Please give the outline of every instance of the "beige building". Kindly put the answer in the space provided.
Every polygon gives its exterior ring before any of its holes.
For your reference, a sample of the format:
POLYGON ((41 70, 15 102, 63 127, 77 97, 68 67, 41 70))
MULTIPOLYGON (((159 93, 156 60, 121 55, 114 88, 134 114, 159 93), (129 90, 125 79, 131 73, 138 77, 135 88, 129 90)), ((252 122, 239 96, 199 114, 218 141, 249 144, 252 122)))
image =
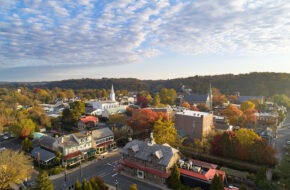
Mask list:
POLYGON ((214 117, 212 113, 202 112, 197 111, 183 110, 185 111, 177 112, 175 115, 175 125, 176 129, 181 131, 187 135, 192 139, 197 139, 202 140, 202 138, 208 135, 214 128, 213 119, 214 117))

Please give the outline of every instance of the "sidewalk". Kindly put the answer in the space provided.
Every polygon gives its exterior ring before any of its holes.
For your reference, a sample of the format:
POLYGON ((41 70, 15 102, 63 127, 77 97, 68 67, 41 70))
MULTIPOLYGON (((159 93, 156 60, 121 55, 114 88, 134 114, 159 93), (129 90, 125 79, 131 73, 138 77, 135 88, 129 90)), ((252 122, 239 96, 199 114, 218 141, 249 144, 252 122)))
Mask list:
POLYGON ((146 184, 154 186, 163 190, 172 190, 164 185, 160 185, 153 183, 150 182, 150 181, 138 178, 127 174, 123 172, 119 172, 119 174, 125 176, 129 178, 132 178, 139 181, 143 183, 147 183, 146 184))

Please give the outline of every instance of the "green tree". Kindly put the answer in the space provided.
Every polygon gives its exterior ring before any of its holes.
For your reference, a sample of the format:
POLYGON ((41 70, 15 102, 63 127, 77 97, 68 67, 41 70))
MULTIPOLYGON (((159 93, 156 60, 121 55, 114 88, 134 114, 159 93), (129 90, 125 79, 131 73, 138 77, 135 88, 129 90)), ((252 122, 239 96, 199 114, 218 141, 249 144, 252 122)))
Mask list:
POLYGON ((138 190, 137 185, 136 184, 132 184, 131 183, 130 188, 129 190, 138 190))
POLYGON ((14 151, 7 149, 0 151, 0 189, 8 189, 10 183, 19 183, 26 179, 31 177, 32 167, 32 163, 30 159, 31 158, 27 156, 22 152, 14 151))
POLYGON ((41 171, 38 176, 36 181, 37 181, 38 186, 39 188, 37 189, 42 190, 52 190, 54 189, 51 180, 50 180, 46 171, 41 171))
POLYGON ((90 180, 90 183, 93 189, 95 190, 99 190, 100 189, 98 184, 95 178, 93 176, 90 180))
POLYGON ((222 178, 217 175, 216 174, 212 180, 210 187, 210 190, 224 190, 224 185, 221 179, 222 178))
POLYGON ((162 88, 159 94, 160 95, 160 99, 161 103, 166 104, 173 105, 176 99, 177 95, 176 91, 173 89, 162 88))
POLYGON ((288 96, 284 94, 277 94, 271 97, 271 98, 273 102, 279 105, 285 106, 286 108, 290 108, 290 100, 288 96))
POLYGON ((174 123, 171 121, 162 120, 162 118, 160 118, 156 121, 155 122, 153 128, 153 132, 154 138, 156 142, 156 143, 161 144, 167 143, 169 144, 173 144, 176 140, 177 131, 176 130, 174 127, 174 123))
POLYGON ((29 151, 32 147, 32 141, 27 137, 21 142, 22 150, 25 151, 29 151))
POLYGON ((82 185, 79 181, 78 179, 75 184, 75 190, 82 190, 82 185))
POLYGON ((172 169, 171 175, 168 179, 168 183, 169 187, 170 187, 174 189, 178 189, 181 185, 180 176, 180 172, 178 167, 177 164, 174 164, 174 165, 172 169))
POLYGON ((152 104, 154 106, 156 106, 160 105, 160 98, 159 94, 155 94, 155 95, 153 99, 152 104))

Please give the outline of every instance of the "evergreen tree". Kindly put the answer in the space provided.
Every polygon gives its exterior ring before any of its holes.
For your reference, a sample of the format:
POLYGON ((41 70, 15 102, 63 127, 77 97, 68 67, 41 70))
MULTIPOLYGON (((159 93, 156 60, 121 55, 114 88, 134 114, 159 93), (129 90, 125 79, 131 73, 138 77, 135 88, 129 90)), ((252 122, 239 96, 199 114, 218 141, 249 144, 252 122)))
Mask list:
POLYGON ((218 175, 215 175, 213 179, 212 180, 210 187, 210 190, 224 190, 224 185, 221 179, 218 175))
POLYGON ((168 179, 169 188, 170 187, 174 189, 178 189, 181 185, 180 176, 180 172, 178 168, 177 164, 175 164, 172 169, 171 175, 168 179))
POLYGON ((93 189, 95 190, 99 190, 100 189, 98 184, 95 178, 93 176, 90 180, 90 183, 93 189))
POLYGON ((39 188, 37 189, 42 190, 52 190, 54 189, 53 186, 52 182, 50 180, 46 171, 41 171, 38 176, 37 179, 37 183, 39 188))
POLYGON ((77 180, 75 184, 75 190, 82 190, 82 184, 77 180))

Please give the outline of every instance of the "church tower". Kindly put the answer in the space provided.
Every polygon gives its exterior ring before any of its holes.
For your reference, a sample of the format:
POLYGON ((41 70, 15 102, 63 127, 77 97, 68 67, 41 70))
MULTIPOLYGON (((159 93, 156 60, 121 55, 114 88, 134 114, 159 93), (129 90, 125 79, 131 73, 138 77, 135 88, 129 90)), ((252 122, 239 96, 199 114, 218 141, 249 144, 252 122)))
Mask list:
POLYGON ((112 85, 110 95, 110 100, 115 102, 116 100, 115 99, 115 95, 114 91, 113 84, 112 85))
POLYGON ((212 111, 213 107, 213 99, 212 101, 213 98, 211 85, 210 83, 208 95, 209 99, 208 105, 209 103, 208 107, 209 106, 210 111, 212 111))

